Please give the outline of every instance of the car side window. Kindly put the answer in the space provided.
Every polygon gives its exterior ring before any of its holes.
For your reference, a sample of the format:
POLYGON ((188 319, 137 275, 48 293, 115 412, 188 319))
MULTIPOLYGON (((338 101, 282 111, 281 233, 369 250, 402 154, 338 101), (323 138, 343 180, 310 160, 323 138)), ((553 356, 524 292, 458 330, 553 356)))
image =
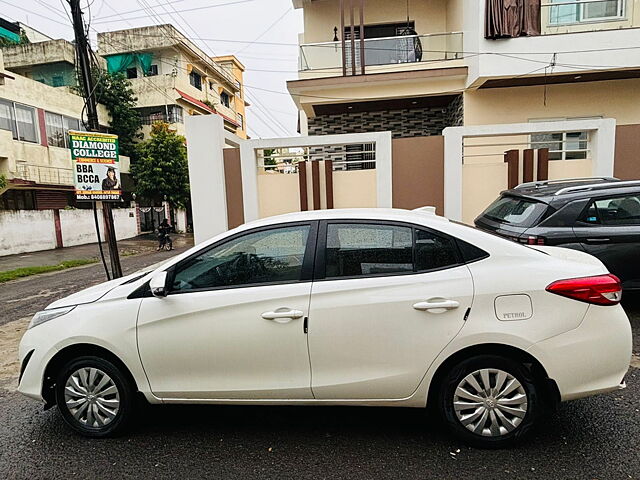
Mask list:
POLYGON ((416 249, 416 266, 417 272, 438 269, 456 265, 460 263, 457 247, 453 239, 441 236, 425 230, 416 229, 415 235, 416 249))
POLYGON ((620 197, 604 198, 598 199, 593 201, 583 216, 583 221, 587 223, 612 226, 629 225, 640 225, 640 195, 629 195, 620 197))
POLYGON ((300 280, 306 247, 310 229, 309 225, 283 227, 248 233, 217 246, 189 260, 177 268, 173 279, 172 292, 259 284, 300 280))
POLYGON ((327 224, 327 232, 325 261, 327 278, 366 276, 378 274, 387 274, 413 271, 412 231, 410 227, 376 224, 327 224))
POLYGON ((598 214, 598 210, 596 206, 595 202, 592 202, 579 220, 583 222, 590 224, 600 224, 600 218, 598 214))

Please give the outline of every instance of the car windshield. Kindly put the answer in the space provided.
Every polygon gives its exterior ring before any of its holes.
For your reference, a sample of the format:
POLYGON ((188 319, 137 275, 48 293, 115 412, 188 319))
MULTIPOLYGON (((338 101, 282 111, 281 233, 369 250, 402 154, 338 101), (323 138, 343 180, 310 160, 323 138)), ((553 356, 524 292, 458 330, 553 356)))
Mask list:
POLYGON ((503 196, 499 198, 484 211, 482 216, 494 221, 522 227, 529 227, 533 225, 538 218, 543 214, 547 207, 545 203, 519 197, 503 196))

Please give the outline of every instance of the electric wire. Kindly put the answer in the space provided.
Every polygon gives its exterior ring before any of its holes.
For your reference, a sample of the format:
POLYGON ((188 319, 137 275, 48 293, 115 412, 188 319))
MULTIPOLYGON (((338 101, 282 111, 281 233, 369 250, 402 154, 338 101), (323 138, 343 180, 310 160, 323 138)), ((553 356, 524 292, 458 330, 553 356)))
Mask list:
MULTIPOLYGON (((348 97, 334 97, 315 95, 297 94, 267 89, 261 87, 244 84, 246 88, 250 89, 295 97, 302 97, 319 99, 342 100, 358 100, 358 98, 348 97)), ((589 69, 596 69, 600 68, 604 69, 619 68, 623 66, 614 66, 610 65, 606 66, 597 65, 575 64, 556 62, 555 65, 561 66, 579 71, 586 71, 589 69)), ((541 60, 520 57, 515 54, 506 54, 491 52, 482 52, 472 55, 496 55, 519 60, 542 64, 548 66, 549 62, 541 60)), ((600 51, 625 50, 639 48, 640 46, 628 46, 628 47, 596 49, 575 50, 560 52, 553 52, 557 55, 564 53, 578 53, 600 51)), ((300 46, 296 44, 287 44, 275 42, 258 42, 259 38, 248 42, 242 41, 228 41, 232 42, 243 43, 247 46, 251 44, 265 44, 274 45, 272 44, 300 46)), ((265 73, 269 72, 278 73, 296 73, 297 71, 274 70, 262 69, 246 69, 250 71, 259 71, 265 73)), ((149 19, 153 14, 148 5, 142 9, 150 14, 149 19)), ((526 52, 526 55, 541 55, 545 52, 526 52)), ((206 39, 199 37, 197 39, 204 43, 208 41, 215 41, 215 39, 206 39)), ((518 76, 524 76, 532 74, 528 72, 518 76)), ((2 2, 14 6, 5 0, 0 0, 2 2)), ((176 40, 172 35, 163 35, 176 40)), ((546 68, 542 67, 539 69, 534 70, 534 72, 546 68)), ((457 90, 450 93, 461 93, 457 90)), ((155 35, 140 35, 143 36, 157 36, 155 35)), ((446 94, 449 92, 442 92, 439 94, 446 94)), ((154 17, 158 20, 161 20, 156 16, 154 17)), ((178 2, 168 2, 169 4, 178 2)), ((289 8, 285 14, 289 12, 289 8)), ((217 39, 221 41, 227 40, 217 39)), ((250 98, 258 98, 253 96, 250 98)), ((259 109, 259 105, 255 106, 259 109)), ((134 32, 132 35, 136 35, 134 32)), ((254 102, 257 104, 260 102, 254 102)))
POLYGON ((245 50, 253 44, 258 41, 271 30, 286 17, 289 13, 293 11, 293 7, 289 7, 274 21, 261 33, 252 41, 248 43, 234 53, 234 55, 237 55, 245 50))
MULTIPOLYGON (((256 0, 237 0, 237 1, 221 4, 209 5, 180 10, 180 12, 190 12, 219 7, 228 6, 239 4, 248 3, 256 0)), ((142 15, 126 18, 126 20, 136 20, 141 19, 148 18, 148 15, 142 15)), ((113 20, 103 20, 94 22, 97 24, 113 23, 113 20)), ((160 13, 160 12, 155 15, 162 16, 167 15, 167 13, 160 13)))

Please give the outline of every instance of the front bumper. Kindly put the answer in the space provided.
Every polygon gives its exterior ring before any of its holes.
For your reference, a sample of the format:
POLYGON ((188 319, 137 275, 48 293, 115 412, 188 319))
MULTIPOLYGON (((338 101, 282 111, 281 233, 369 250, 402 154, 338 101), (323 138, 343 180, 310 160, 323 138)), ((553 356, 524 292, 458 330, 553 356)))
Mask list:
POLYGON ((630 323, 621 306, 602 306, 590 305, 582 322, 577 328, 534 344, 527 351, 541 362, 549 377, 555 381, 558 387, 561 400, 565 401, 618 390, 625 387, 624 378, 629 368, 632 351, 632 335, 630 323))
POLYGON ((19 380, 18 391, 23 394, 31 398, 36 399, 44 403, 42 392, 45 369, 50 360, 56 352, 46 348, 42 342, 37 341, 37 336, 33 334, 33 330, 27 330, 20 343, 19 350, 19 359, 21 367, 21 372, 19 380))

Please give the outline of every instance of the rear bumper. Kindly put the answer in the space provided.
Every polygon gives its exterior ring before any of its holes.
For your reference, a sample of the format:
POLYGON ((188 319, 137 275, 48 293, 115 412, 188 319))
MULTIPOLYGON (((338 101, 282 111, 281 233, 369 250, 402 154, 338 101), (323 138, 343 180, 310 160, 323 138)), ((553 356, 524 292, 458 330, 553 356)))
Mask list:
POLYGON ((632 336, 630 323, 624 311, 620 305, 612 307, 590 305, 582 323, 577 328, 534 344, 527 350, 542 363, 549 377, 555 381, 558 387, 561 401, 565 401, 618 390, 625 387, 624 378, 629 368, 632 351, 632 336))

